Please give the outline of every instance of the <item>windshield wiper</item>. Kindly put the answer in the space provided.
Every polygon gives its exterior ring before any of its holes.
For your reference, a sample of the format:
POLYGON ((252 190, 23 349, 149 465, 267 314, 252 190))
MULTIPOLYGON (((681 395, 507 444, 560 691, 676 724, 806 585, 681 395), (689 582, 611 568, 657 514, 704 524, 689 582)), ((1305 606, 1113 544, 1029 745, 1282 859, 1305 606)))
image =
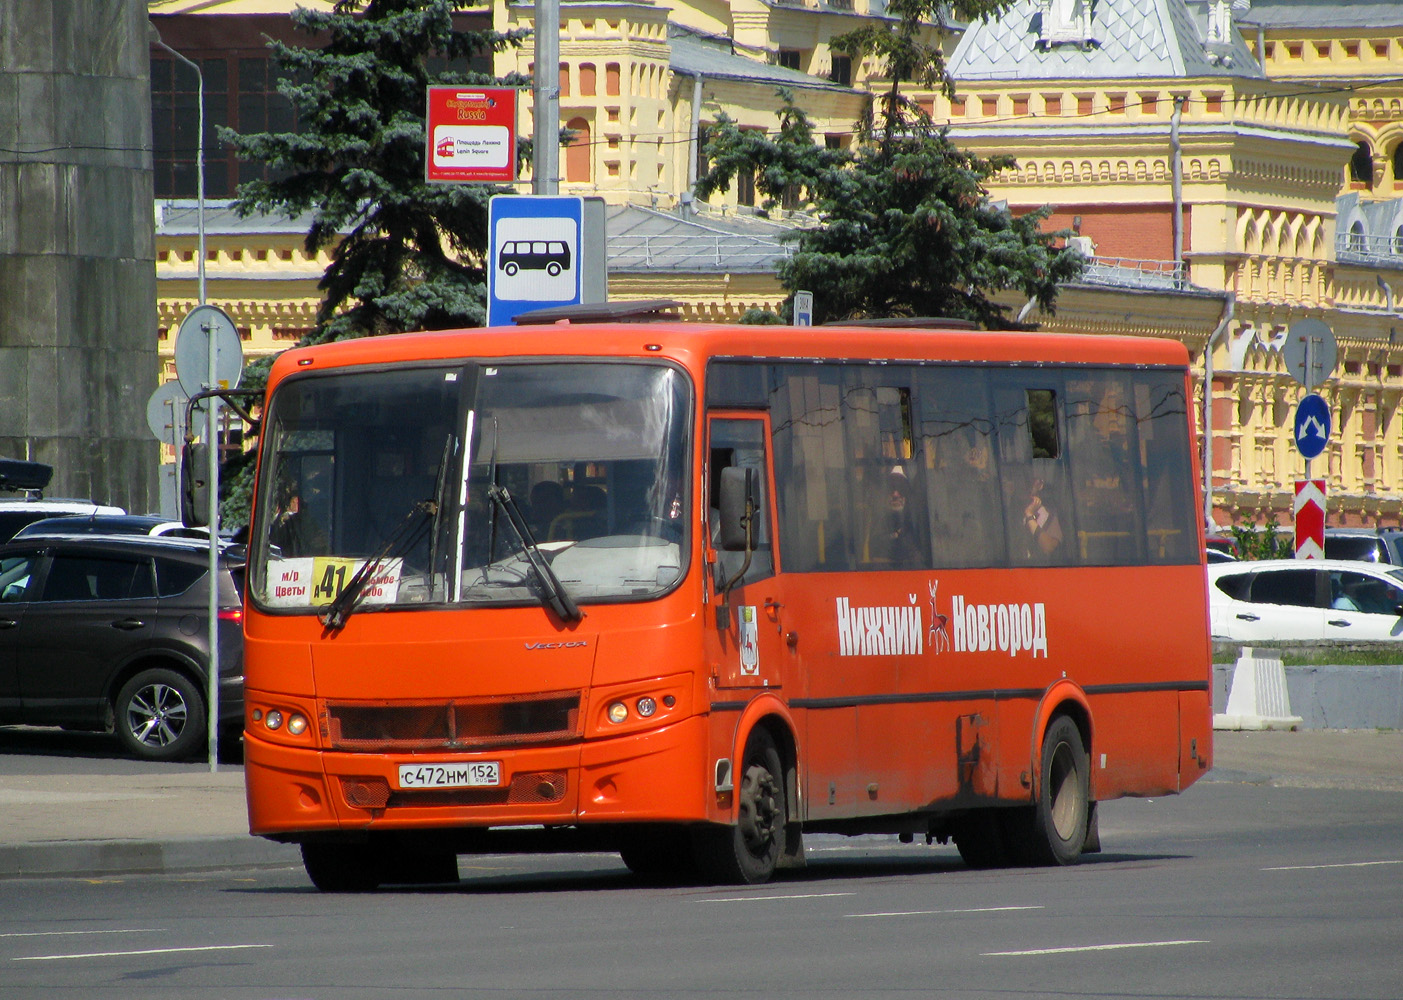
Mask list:
POLYGON ((565 589, 560 580, 542 554, 528 524, 511 494, 506 488, 496 483, 491 483, 486 491, 496 508, 506 515, 506 519, 520 543, 527 560, 535 573, 542 587, 544 599, 563 621, 574 622, 582 620, 584 614, 565 589))
POLYGON ((364 562, 319 618, 327 632, 339 631, 359 604, 366 584, 388 563, 412 550, 423 537, 426 529, 435 522, 439 507, 437 500, 430 499, 416 502, 407 515, 391 534, 378 554, 364 562))

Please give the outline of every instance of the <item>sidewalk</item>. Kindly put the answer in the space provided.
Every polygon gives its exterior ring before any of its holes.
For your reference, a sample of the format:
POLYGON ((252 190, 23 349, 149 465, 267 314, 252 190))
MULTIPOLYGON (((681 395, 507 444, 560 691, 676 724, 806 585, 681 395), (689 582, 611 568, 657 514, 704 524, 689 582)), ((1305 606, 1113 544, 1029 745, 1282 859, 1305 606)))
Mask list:
MULTIPOLYGON (((214 774, 203 765, 152 765, 124 759, 98 760, 56 757, 0 758, 0 864, 0 878, 178 872, 253 866, 299 866, 298 848, 247 835, 242 768, 225 764, 214 774)), ((1297 732, 1216 733, 1215 766, 1205 780, 1297 787, 1332 788, 1403 793, 1403 732, 1310 730, 1297 732)))

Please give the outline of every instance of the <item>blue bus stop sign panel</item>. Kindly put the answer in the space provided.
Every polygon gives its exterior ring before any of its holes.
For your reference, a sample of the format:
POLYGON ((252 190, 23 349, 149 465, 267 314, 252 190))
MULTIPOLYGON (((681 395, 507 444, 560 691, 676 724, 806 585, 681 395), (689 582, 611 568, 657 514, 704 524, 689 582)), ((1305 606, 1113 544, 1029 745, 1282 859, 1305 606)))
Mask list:
POLYGON ((1322 453, 1328 441, 1331 429, 1331 418, 1328 406, 1323 398, 1317 394, 1309 394, 1302 399, 1298 405, 1294 422, 1294 434, 1296 446, 1304 458, 1313 459, 1322 453))
POLYGON ((489 200, 488 326, 510 325, 515 316, 538 309, 575 305, 581 302, 581 262, 583 215, 583 198, 560 196, 498 195, 489 200))

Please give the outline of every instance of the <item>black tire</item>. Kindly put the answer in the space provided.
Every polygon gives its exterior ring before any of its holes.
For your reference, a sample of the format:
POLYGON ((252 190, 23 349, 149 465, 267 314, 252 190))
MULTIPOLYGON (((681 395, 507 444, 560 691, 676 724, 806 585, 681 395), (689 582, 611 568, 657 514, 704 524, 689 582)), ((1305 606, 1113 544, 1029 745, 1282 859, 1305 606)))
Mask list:
POLYGON ((207 745, 207 728, 205 702, 202 692, 190 679, 175 671, 162 668, 151 668, 136 674, 120 690, 114 705, 114 729, 124 748, 143 759, 155 761, 170 761, 194 756, 199 749, 207 745))
POLYGON ((682 827, 663 825, 641 825, 622 831, 619 842, 619 852, 626 866, 635 874, 646 879, 671 879, 684 877, 692 873, 691 841, 688 831, 682 827))
POLYGON ((1077 862, 1086 842, 1090 817, 1089 760, 1079 728, 1069 716, 1057 716, 1049 726, 1043 740, 1038 798, 1032 808, 1026 841, 1022 845, 1022 852, 1030 863, 1045 865, 1067 865, 1077 862))
POLYGON ((971 868, 986 869, 1005 867, 1011 862, 1005 826, 1001 814, 1007 810, 986 808, 973 810, 956 824, 952 833, 952 837, 963 861, 971 868))
POLYGON ((514 262, 509 262, 504 265, 503 269, 506 275, 513 276, 518 273, 518 265, 514 262))
POLYGON ((773 876, 785 845, 785 825, 788 817, 782 761, 773 739, 764 729, 755 729, 749 737, 740 768, 741 779, 735 793, 737 797, 737 823, 733 825, 709 825, 693 830, 693 851, 699 874, 721 884, 756 884, 766 882, 773 876))
POLYGON ((377 889, 384 879, 386 866, 383 852, 373 845, 361 843, 331 843, 307 842, 300 845, 304 867, 314 886, 324 892, 368 892, 377 889))
POLYGON ((551 277, 558 276, 562 270, 561 264, 554 262, 547 265, 547 272, 551 277))

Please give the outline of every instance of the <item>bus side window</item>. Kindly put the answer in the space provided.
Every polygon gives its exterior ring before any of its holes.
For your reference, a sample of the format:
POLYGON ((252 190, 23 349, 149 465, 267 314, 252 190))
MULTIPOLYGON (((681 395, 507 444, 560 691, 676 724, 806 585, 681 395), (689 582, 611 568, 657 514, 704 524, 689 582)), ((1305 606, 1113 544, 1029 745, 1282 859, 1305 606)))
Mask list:
MULTIPOLYGON (((772 576, 774 571, 769 521, 768 478, 764 421, 756 419, 725 419, 710 420, 710 435, 708 498, 708 523, 711 534, 710 545, 715 546, 720 503, 721 470, 725 468, 749 468, 755 470, 754 481, 758 494, 759 506, 758 517, 753 534, 755 545, 750 564, 741 584, 748 584, 772 576)), ((744 563, 745 553, 717 551, 717 579, 722 582, 730 579, 744 563)))

